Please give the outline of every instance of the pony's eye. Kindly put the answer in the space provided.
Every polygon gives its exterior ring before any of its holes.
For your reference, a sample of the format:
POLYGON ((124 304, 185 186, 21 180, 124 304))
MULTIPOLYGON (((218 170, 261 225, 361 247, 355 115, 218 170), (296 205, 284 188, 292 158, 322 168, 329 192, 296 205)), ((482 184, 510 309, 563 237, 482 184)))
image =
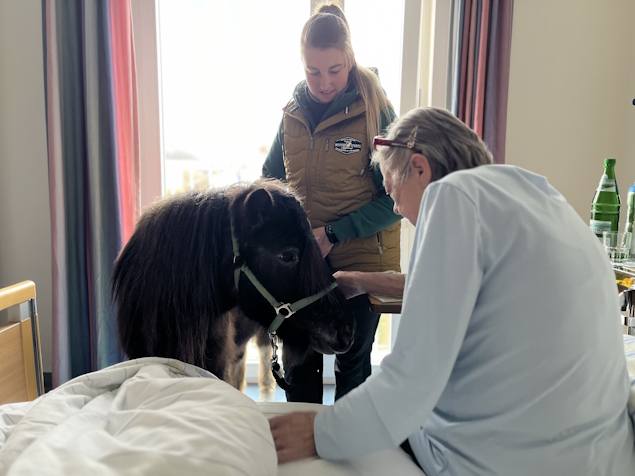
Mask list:
POLYGON ((284 262, 290 262, 297 261, 297 257, 295 253, 291 251, 286 251, 279 255, 279 258, 284 262))

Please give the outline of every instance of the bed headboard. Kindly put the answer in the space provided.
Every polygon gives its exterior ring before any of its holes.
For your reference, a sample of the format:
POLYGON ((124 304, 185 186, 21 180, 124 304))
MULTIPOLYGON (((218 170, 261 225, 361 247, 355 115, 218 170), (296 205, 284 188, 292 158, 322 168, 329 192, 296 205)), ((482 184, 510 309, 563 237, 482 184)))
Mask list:
POLYGON ((9 309, 9 323, 0 327, 0 404, 32 400, 43 394, 44 387, 41 360, 40 341, 36 300, 35 284, 30 281, 26 281, 0 290, 0 310, 9 309), (28 317, 22 318, 19 307, 23 303, 28 303, 28 317))

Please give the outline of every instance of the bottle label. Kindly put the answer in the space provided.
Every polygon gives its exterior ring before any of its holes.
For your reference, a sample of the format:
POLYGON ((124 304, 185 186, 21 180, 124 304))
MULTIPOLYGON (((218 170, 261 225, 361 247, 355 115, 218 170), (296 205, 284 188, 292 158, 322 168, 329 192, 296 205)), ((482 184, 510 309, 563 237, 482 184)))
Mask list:
POLYGON ((601 237, 604 231, 611 231, 612 222, 610 221, 596 220, 590 219, 590 229, 597 235, 601 237))
POLYGON ((605 178, 603 178, 600 182, 597 191, 600 192, 616 192, 616 183, 615 179, 605 178))

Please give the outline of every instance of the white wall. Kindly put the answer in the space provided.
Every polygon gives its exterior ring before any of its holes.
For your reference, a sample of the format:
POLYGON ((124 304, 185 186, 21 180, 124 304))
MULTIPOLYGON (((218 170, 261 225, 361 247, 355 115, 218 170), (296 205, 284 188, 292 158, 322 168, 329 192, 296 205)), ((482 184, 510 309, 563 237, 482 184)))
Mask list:
POLYGON ((516 0, 514 6, 506 156, 507 163, 520 166, 545 176, 566 198, 587 223, 589 219, 591 201, 603 170, 603 159, 609 157, 617 158, 616 174, 622 197, 621 227, 626 217, 626 190, 635 180, 635 107, 632 103, 635 96, 635 0, 516 0))
POLYGON ((42 37, 42 13, 40 0, 0 0, 0 288, 25 280, 33 280, 36 286, 41 335, 43 366, 45 372, 51 372, 52 350, 52 297, 50 221, 43 68, 42 37))

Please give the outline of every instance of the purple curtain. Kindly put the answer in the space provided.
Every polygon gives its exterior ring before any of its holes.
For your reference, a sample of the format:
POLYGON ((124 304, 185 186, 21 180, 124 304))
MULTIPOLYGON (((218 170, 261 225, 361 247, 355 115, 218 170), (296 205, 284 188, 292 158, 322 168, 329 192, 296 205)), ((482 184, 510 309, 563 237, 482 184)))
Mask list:
POLYGON ((452 52, 455 57, 450 63, 450 75, 453 79, 449 105, 455 115, 475 131, 489 147, 494 157, 495 163, 505 163, 505 143, 509 78, 513 0, 455 0, 453 4, 455 11, 452 28, 453 36, 452 41, 456 46, 452 52))
POLYGON ((53 293, 53 387, 79 375, 106 367, 121 361, 124 357, 118 345, 114 312, 109 299, 109 280, 115 259, 131 234, 139 209, 139 155, 135 60, 132 45, 132 21, 129 0, 82 1, 78 0, 42 0, 43 35, 52 245, 53 293))

